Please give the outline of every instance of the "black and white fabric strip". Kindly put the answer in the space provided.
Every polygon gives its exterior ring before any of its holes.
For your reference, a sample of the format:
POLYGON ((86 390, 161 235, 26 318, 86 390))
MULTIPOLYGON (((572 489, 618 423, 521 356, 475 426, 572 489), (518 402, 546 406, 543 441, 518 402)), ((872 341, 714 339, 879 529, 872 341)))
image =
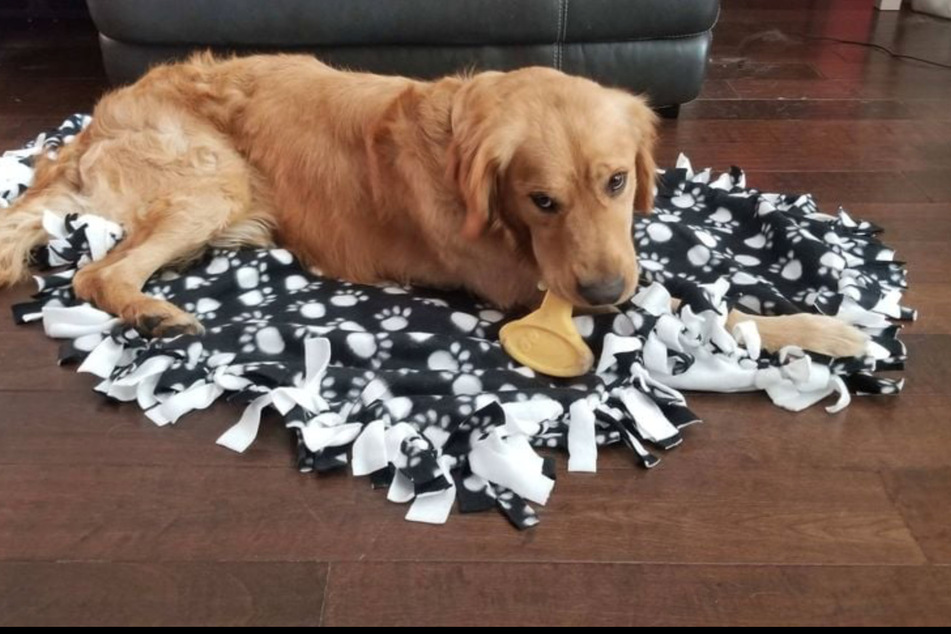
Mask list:
MULTIPOLYGON (((18 323, 41 321, 48 336, 65 340, 59 359, 102 379, 96 390, 113 400, 135 402, 156 425, 168 425, 225 397, 244 411, 218 443, 241 453, 253 443, 265 409, 277 410, 297 444, 297 465, 303 473, 345 468, 387 490, 387 499, 408 505, 407 520, 444 524, 455 504, 461 513, 497 508, 519 529, 539 522, 533 506, 547 503, 555 482, 554 462, 537 449, 567 449, 569 471, 596 471, 599 446, 623 442, 645 468, 657 464, 656 452, 679 445, 684 427, 698 421, 679 390, 764 391, 777 406, 797 411, 830 397, 830 413, 848 406, 851 394, 898 393, 902 382, 877 376, 878 371, 901 369, 906 354, 892 320, 914 318, 899 302, 906 284, 903 265, 875 236, 879 228, 845 214, 823 215, 810 196, 761 193, 748 187, 739 168, 716 177, 708 170, 696 173, 683 156, 676 167, 660 173, 655 215, 637 222, 634 236, 643 269, 642 290, 618 314, 576 317, 576 325, 599 359, 595 371, 577 380, 553 380, 514 363, 498 346, 498 328, 509 317, 467 295, 392 285, 364 286, 310 275, 286 250, 213 251, 184 273, 163 272, 148 283, 146 293, 168 300, 199 316, 207 334, 150 341, 73 295, 70 282, 77 268, 105 256, 122 238, 122 227, 97 216, 45 215, 50 241, 37 257, 48 269, 32 302, 14 307, 18 323), (867 331, 872 337, 864 357, 832 360, 794 348, 767 355, 752 324, 727 332, 725 314, 733 306, 759 314, 813 312, 834 315, 867 331), (671 295, 683 302, 672 312, 671 295)), ((88 117, 74 116, 57 132, 40 136, 32 146, 0 157, 0 195, 7 206, 31 184, 33 155, 54 151, 88 123, 88 117)))

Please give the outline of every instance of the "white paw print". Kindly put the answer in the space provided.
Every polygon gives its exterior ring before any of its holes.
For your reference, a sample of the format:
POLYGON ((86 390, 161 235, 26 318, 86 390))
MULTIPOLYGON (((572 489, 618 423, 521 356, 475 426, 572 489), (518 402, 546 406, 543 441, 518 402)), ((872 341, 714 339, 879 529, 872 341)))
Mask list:
POLYGON ((193 314, 200 320, 217 318, 218 311, 221 307, 221 303, 213 298, 204 297, 194 303, 188 302, 182 307, 185 311, 193 314))
POLYGON ((817 273, 822 276, 829 275, 836 278, 840 278, 847 265, 845 258, 834 251, 828 251, 821 256, 817 273))
POLYGON ((826 286, 822 286, 816 289, 809 288, 801 290, 793 295, 793 299, 795 302, 809 306, 822 306, 827 304, 835 297, 836 293, 826 286))
POLYGON ((422 463, 424 455, 433 449, 430 444, 423 436, 415 436, 404 440, 401 450, 405 457, 407 467, 414 468, 418 466, 422 463))
POLYGON ((410 287, 406 286, 403 286, 391 283, 385 283, 377 285, 377 288, 379 288, 384 292, 388 294, 397 295, 404 295, 410 293, 410 287))
POLYGON ((722 206, 717 208, 714 212, 704 218, 704 222, 710 225, 715 229, 727 232, 732 232, 732 229, 741 225, 740 221, 735 219, 734 212, 722 206))
POLYGON ((375 372, 368 371, 359 376, 353 377, 350 381, 350 388, 345 397, 350 401, 354 401, 360 397, 368 384, 376 378, 375 372))
POLYGON ((394 344, 392 339, 386 333, 378 333, 376 336, 376 342, 377 348, 375 356, 370 360, 370 364, 373 369, 380 369, 386 361, 390 359, 392 355, 392 351, 394 344))
POLYGON ((787 241, 792 244, 797 244, 805 240, 811 240, 817 242, 822 242, 806 228, 806 225, 801 225, 793 223, 787 226, 785 231, 787 241))
MULTIPOLYGON (((506 510, 512 510, 514 506, 515 494, 511 491, 503 488, 496 498, 500 506, 506 510)), ((536 512, 529 505, 522 505, 521 509, 524 513, 524 517, 522 517, 522 521, 525 526, 534 526, 540 523, 536 512)))
POLYGON ((671 260, 667 257, 662 257, 655 253, 641 254, 639 262, 642 274, 649 283, 658 282, 662 282, 673 277, 673 275, 667 267, 671 260))
POLYGON ((331 376, 326 376, 321 381, 320 396, 329 401, 334 401, 340 396, 336 388, 336 378, 331 376))
POLYGON ((670 241, 674 237, 674 232, 669 223, 663 221, 658 218, 651 218, 650 222, 636 224, 633 238, 636 245, 642 247, 646 247, 652 244, 662 244, 670 241))
POLYGON ((408 319, 412 313, 412 309, 408 308, 401 308, 397 306, 389 309, 384 309, 379 313, 374 316, 380 323, 381 328, 388 331, 397 331, 405 329, 409 324, 408 319))
POLYGON ((432 297, 414 297, 415 300, 425 305, 426 305, 444 308, 448 308, 449 306, 448 302, 438 298, 432 297))
POLYGON ((694 211, 698 211, 702 209, 704 205, 703 200, 703 189, 698 186, 692 187, 689 192, 686 189, 686 183, 684 188, 674 195, 671 199, 673 206, 680 209, 689 209, 694 211))
POLYGON ((789 251, 786 256, 780 256, 776 262, 770 265, 769 270, 773 273, 777 273, 785 279, 793 281, 801 279, 803 271, 801 261, 796 258, 794 251, 789 251))
POLYGON ((325 326, 327 330, 341 330, 351 332, 365 332, 365 328, 360 324, 342 317, 339 317, 327 322, 325 326))
POLYGON ((306 275, 302 273, 295 273, 284 278, 283 281, 277 282, 282 288, 282 293, 288 296, 293 296, 314 291, 322 287, 323 283, 321 279, 306 275))
POLYGON ((296 314, 308 320, 315 320, 323 318, 326 314, 326 306, 321 302, 302 299, 290 303, 286 308, 286 312, 296 314))
POLYGON ((268 272, 268 264, 260 255, 257 260, 245 263, 235 270, 235 280, 239 288, 247 290, 255 289, 263 284, 267 284, 270 280, 270 276, 268 272))
POLYGON ((272 355, 280 355, 287 349, 287 342, 284 335, 276 327, 265 324, 258 324, 246 328, 238 340, 241 347, 242 352, 247 353, 257 352, 272 355))
POLYGON ((426 426, 437 425, 446 430, 452 423, 452 416, 449 414, 444 414, 440 416, 435 410, 431 409, 426 411, 414 414, 412 418, 413 422, 421 426, 426 426))
POLYGON ((256 323, 267 323, 268 319, 263 312, 255 310, 256 311, 247 311, 239 314, 232 317, 231 322, 241 324, 256 323))
POLYGON ((168 300, 172 299, 175 295, 172 285, 156 285, 147 289, 147 294, 157 299, 168 300))
POLYGON ((824 234, 822 241, 834 250, 840 249, 843 251, 861 254, 862 249, 859 246, 859 242, 850 237, 845 235, 841 235, 832 231, 830 231, 824 234))
POLYGON ((330 303, 339 307, 351 307, 355 306, 361 302, 367 301, 368 297, 366 293, 362 291, 354 289, 342 289, 336 293, 334 297, 331 298, 330 303))
POLYGON ((439 350, 431 354, 428 360, 427 365, 430 370, 445 370, 456 373, 469 373, 473 371, 474 366, 471 360, 472 355, 470 351, 465 349, 458 343, 453 343, 448 350, 439 350))
POLYGON ((272 287, 258 287, 247 291, 237 297, 245 306, 252 307, 266 307, 274 303, 277 299, 278 295, 272 287))

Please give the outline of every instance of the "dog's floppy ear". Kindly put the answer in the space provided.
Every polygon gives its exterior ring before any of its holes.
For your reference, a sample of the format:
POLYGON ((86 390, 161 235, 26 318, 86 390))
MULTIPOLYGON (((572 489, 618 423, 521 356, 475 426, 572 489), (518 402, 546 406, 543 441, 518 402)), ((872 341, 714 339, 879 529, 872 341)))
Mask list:
POLYGON ((452 138, 449 150, 449 175, 459 187, 466 209, 462 232, 465 237, 474 239, 481 235, 489 225, 499 217, 496 208, 499 182, 514 153, 516 143, 510 126, 503 124, 500 117, 499 94, 496 89, 497 79, 503 75, 497 72, 486 72, 469 79, 460 89, 454 99, 451 112, 452 138))
POLYGON ((631 110, 631 118, 634 125, 639 139, 635 165, 636 185, 634 204, 634 210, 644 215, 651 215, 654 204, 654 193, 656 181, 656 166, 654 156, 654 149, 656 141, 658 117, 647 104, 645 100, 639 97, 635 97, 635 103, 631 110))

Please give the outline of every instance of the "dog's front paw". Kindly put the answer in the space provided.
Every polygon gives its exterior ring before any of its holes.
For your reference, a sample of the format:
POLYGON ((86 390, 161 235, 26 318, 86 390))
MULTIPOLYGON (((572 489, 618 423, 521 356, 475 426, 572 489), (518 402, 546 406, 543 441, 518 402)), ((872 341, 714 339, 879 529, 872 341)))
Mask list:
POLYGON ((123 322, 133 327, 143 336, 158 338, 168 338, 186 334, 191 335, 200 335, 204 333, 204 329, 200 322, 192 315, 166 301, 152 298, 147 298, 130 305, 123 309, 120 316, 123 322))

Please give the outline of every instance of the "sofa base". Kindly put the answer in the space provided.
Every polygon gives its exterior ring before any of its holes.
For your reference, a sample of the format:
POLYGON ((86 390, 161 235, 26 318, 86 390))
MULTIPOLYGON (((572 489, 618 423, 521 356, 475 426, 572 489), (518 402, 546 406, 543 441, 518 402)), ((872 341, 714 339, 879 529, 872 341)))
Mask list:
MULTIPOLYGON (((587 76, 602 83, 646 94, 657 109, 685 103, 697 97, 703 80, 712 34, 706 32, 685 37, 617 42, 542 44, 535 45, 379 46, 311 47, 279 51, 309 53, 334 66, 384 74, 396 74, 427 79, 444 76, 468 69, 481 70, 508 70, 531 65, 553 66, 572 74, 587 76)), ((169 46, 126 43, 100 35, 103 58, 108 75, 114 83, 121 84, 134 81, 153 65, 186 57, 195 47, 180 45, 169 46)), ((246 54, 257 52, 275 52, 279 49, 251 48, 226 49, 212 48, 219 52, 246 54)))

